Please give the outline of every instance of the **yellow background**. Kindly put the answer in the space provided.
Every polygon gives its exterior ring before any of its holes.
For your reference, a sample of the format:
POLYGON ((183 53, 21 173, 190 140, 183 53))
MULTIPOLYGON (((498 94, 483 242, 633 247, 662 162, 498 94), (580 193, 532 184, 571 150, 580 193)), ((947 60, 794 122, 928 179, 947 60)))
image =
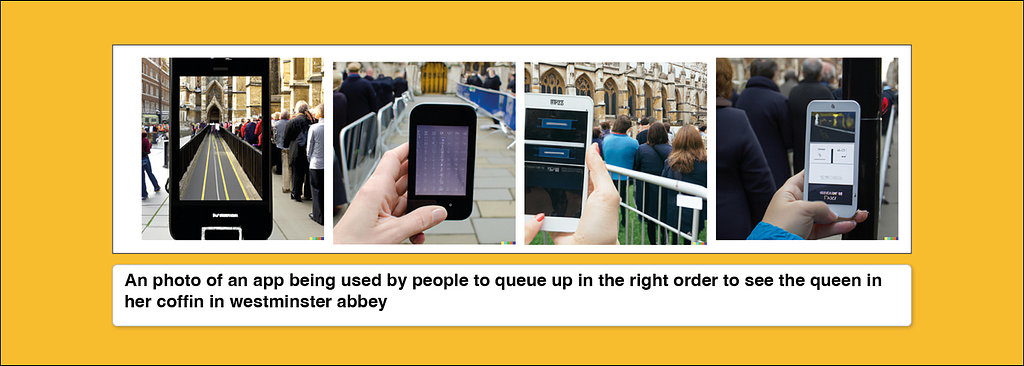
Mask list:
MULTIPOLYGON (((287 3, 7 3, 2 3, 2 184, 2 363, 696 363, 1022 363, 1022 3, 684 3, 573 4, 545 3, 448 4, 442 3, 287 3), (495 44, 668 44, 708 42, 718 44, 911 44, 913 48, 913 255, 111 255, 111 44, 209 43, 235 44, 440 43, 495 44), (726 264, 742 263, 911 264, 913 268, 913 323, 911 327, 878 328, 262 328, 117 328, 111 325, 111 267, 116 264, 179 264, 409 263, 726 264)), ((679 311, 701 312, 699 301, 680 306, 679 311)))

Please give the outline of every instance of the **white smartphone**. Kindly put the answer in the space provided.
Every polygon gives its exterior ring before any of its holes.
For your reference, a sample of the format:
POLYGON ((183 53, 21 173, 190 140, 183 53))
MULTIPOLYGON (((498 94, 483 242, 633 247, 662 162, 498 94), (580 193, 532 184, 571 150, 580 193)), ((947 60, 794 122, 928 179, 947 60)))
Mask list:
POLYGON ((856 101, 848 100, 811 101, 806 112, 805 165, 803 199, 807 201, 825 201, 831 210, 841 219, 852 219, 857 210, 860 119, 860 106, 856 101))
POLYGON ((592 140, 593 116, 594 103, 590 97, 552 94, 527 93, 525 97, 526 121, 524 145, 525 149, 525 216, 527 221, 540 212, 546 215, 540 230, 559 232, 575 232, 585 204, 588 187, 588 171, 586 165, 586 151, 592 140))

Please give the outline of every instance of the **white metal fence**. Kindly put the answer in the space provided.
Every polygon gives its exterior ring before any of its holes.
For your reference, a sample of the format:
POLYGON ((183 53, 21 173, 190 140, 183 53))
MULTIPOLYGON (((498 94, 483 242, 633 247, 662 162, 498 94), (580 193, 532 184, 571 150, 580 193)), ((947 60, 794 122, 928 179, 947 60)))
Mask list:
MULTIPOLYGON (((632 182, 625 180, 615 181, 617 188, 621 193, 625 189, 628 194, 631 184, 635 187, 647 183, 646 187, 666 189, 633 189, 633 194, 626 195, 627 201, 632 198, 633 202, 620 202, 620 206, 642 218, 636 223, 641 227, 634 227, 635 223, 627 216, 625 220, 626 240, 620 244, 639 244, 644 243, 643 236, 647 234, 643 225, 658 225, 661 229, 695 243, 703 224, 700 219, 701 207, 705 206, 708 195, 707 187, 623 168, 609 165, 606 168, 611 172, 630 177, 632 182), (690 223, 690 231, 686 232, 681 231, 683 210, 692 210, 692 219, 690 223), (678 218, 675 222, 667 222, 669 217, 662 217, 671 210, 675 210, 678 218), (657 195, 656 203, 657 207, 646 207, 649 202, 647 195, 657 195), (635 237, 634 233, 639 233, 639 237, 635 237), (641 195, 637 195, 638 191, 642 191, 641 195)), ((669 244, 669 239, 664 236, 655 244, 669 244)))

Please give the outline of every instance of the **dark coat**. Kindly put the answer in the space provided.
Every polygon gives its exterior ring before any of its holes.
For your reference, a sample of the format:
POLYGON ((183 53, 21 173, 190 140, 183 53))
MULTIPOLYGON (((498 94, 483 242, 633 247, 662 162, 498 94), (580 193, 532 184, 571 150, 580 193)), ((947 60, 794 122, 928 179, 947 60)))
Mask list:
POLYGON ((743 111, 732 107, 728 101, 719 97, 716 101, 718 131, 728 131, 717 135, 717 202, 716 206, 717 218, 717 240, 743 240, 749 235, 755 225, 761 221, 769 203, 777 188, 759 143, 743 111))
MULTIPOLYGON (((644 143, 639 146, 634 161, 634 170, 658 176, 661 176, 664 170, 665 161, 672 152, 672 147, 667 143, 654 146, 644 143)), ((662 209, 658 211, 658 203, 660 186, 650 183, 644 183, 635 185, 634 196, 639 208, 646 214, 655 218, 663 219, 667 208, 665 197, 663 191, 662 198, 662 209)))
MULTIPOLYGON (((675 227, 684 233, 691 232, 695 238, 704 227, 708 209, 707 203, 707 199, 703 199, 703 207, 700 213, 697 230, 692 230, 693 209, 685 208, 680 209, 676 202, 678 192, 673 190, 664 189, 662 194, 663 198, 663 206, 667 212, 665 223, 675 227)), ((693 170, 689 173, 683 173, 679 171, 672 170, 670 166, 666 165, 661 175, 667 178, 678 180, 702 186, 707 187, 707 162, 695 161, 693 170)), ((721 218, 722 214, 717 217, 721 218)))
POLYGON ((637 134, 636 137, 637 140, 640 145, 643 145, 647 143, 647 138, 649 129, 645 129, 637 134))
POLYGON ((494 77, 488 77, 484 80, 483 85, 484 88, 492 90, 499 91, 502 83, 499 76, 495 75, 494 77))
POLYGON ((483 87, 483 83, 481 79, 475 74, 473 74, 468 77, 467 78, 466 84, 478 87, 483 87))
POLYGON ((244 127, 245 131, 245 141, 251 145, 257 143, 258 139, 258 136, 256 132, 256 123, 252 122, 247 122, 244 127))
POLYGON ((747 86, 735 107, 744 111, 761 147, 772 173, 776 186, 780 188, 792 174, 787 150, 793 147, 792 129, 787 98, 780 93, 779 89, 773 81, 763 76, 754 76, 747 82, 747 86))
POLYGON ((348 103, 345 94, 339 91, 333 91, 333 119, 340 122, 331 124, 333 126, 331 139, 333 144, 334 154, 340 156, 341 147, 340 145, 339 134, 344 127, 348 125, 347 120, 348 103))
POLYGON ((306 153, 306 149, 299 145, 298 138, 301 134, 308 131, 310 124, 310 120, 303 114, 298 114, 288 122, 285 130, 284 143, 288 146, 289 152, 289 161, 292 166, 302 166, 299 164, 293 162, 302 161, 307 161, 306 153))
POLYGON ((359 77, 358 74, 350 74, 343 83, 339 89, 344 94, 347 99, 348 107, 345 125, 348 125, 371 112, 375 112, 379 109, 377 96, 370 82, 359 77))
POLYGON ((399 97, 407 91, 409 90, 408 86, 408 82, 403 78, 399 77, 394 79, 394 95, 399 97))
POLYGON ((790 118, 792 126, 793 156, 793 168, 794 173, 798 173, 804 169, 806 129, 806 111, 810 102, 816 100, 832 100, 834 99, 830 90, 824 85, 816 81, 805 79, 792 89, 789 96, 789 102, 790 118))
POLYGON ((394 90, 394 81, 389 77, 379 77, 374 83, 379 86, 380 93, 378 95, 379 99, 378 106, 383 107, 389 103, 393 103, 395 95, 394 90))

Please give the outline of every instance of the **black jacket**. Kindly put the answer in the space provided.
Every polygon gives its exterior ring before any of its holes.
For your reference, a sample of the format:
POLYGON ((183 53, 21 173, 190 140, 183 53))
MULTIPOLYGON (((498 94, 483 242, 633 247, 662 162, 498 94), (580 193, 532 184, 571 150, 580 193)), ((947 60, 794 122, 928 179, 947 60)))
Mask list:
MULTIPOLYGON (((634 170, 658 176, 662 175, 664 169, 665 161, 671 153, 672 148, 668 143, 652 146, 644 143, 639 145, 634 161, 634 170)), ((647 215, 664 220, 668 205, 667 191, 661 194, 662 203, 660 212, 658 209, 659 190, 661 187, 655 184, 649 183, 644 183, 635 185, 634 197, 639 208, 647 215)))
POLYGON ((744 240, 750 233, 755 225, 761 221, 769 203, 776 190, 775 183, 756 136, 750 126, 745 113, 739 109, 731 107, 731 103, 720 97, 716 99, 718 131, 724 131, 717 137, 717 195, 716 216, 717 240, 744 240))
POLYGON ((817 81, 805 79, 792 89, 789 96, 789 113, 792 126, 793 156, 793 168, 794 173, 798 173, 804 169, 806 126, 806 113, 807 107, 811 101, 818 100, 834 100, 832 93, 828 88, 817 81))
POLYGON ((311 121, 303 114, 299 113, 287 123, 285 131, 284 143, 289 147, 289 162, 293 165, 297 165, 293 162, 302 161, 307 161, 305 148, 299 145, 298 139, 301 134, 308 131, 311 121))
POLYGON ((408 91, 408 82, 403 78, 394 78, 394 95, 399 97, 407 91, 408 91))
POLYGON ((374 83, 378 85, 380 91, 378 95, 379 99, 378 106, 383 107, 389 103, 394 102, 394 81, 389 77, 378 77, 374 83))
POLYGON ((744 111, 761 147, 772 173, 776 186, 780 188, 792 174, 787 150, 793 147, 792 129, 787 98, 780 93, 779 88, 771 79, 761 76, 754 76, 747 82, 747 86, 737 102, 736 107, 744 111))
MULTIPOLYGON (((703 199, 703 208, 698 219, 698 228, 692 231, 692 226, 693 210, 688 208, 680 208, 677 204, 677 191, 665 189, 662 194, 668 200, 662 204, 666 208, 667 213, 665 223, 678 229, 683 232, 692 232, 693 236, 696 238, 703 227, 707 218, 707 199, 703 199)), ((663 168, 662 176, 668 178, 707 187, 707 162, 703 162, 695 161, 693 170, 689 173, 684 173, 673 170, 667 165, 663 168)), ((722 215, 719 213, 719 220, 722 221, 722 215)))
POLYGON ((341 86, 339 90, 344 94, 347 99, 348 104, 347 117, 344 125, 348 125, 371 112, 376 112, 379 108, 377 95, 372 87, 371 82, 361 78, 356 74, 351 74, 346 79, 341 86))
POLYGON ((501 86, 501 82, 500 77, 496 76, 492 77, 487 77, 483 84, 484 88, 492 90, 499 91, 501 86))
POLYGON ((483 85, 482 81, 481 80, 477 75, 473 74, 468 77, 467 78, 466 84, 478 87, 482 87, 483 85))
POLYGON ((339 91, 333 91, 333 120, 339 122, 331 124, 333 126, 331 139, 334 150, 334 154, 340 157, 341 145, 340 147, 339 134, 343 128, 348 125, 347 120, 348 103, 345 94, 339 91))

